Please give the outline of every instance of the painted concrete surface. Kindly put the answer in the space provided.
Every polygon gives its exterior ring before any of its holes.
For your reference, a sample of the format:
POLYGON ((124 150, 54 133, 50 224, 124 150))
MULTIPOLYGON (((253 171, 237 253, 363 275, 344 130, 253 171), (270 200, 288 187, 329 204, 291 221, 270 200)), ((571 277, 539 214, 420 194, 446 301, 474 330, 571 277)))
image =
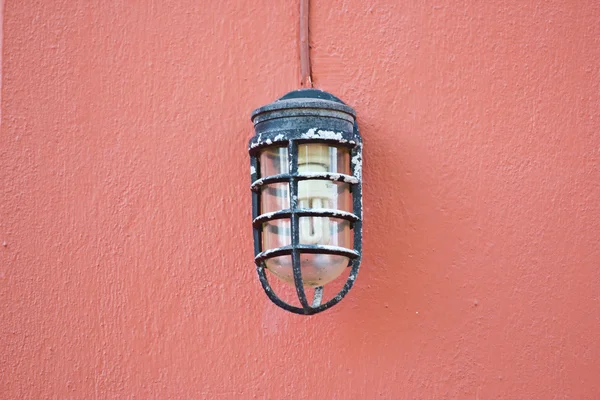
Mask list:
POLYGON ((76 398, 523 399, 600 399, 600 51, 600 4, 596 1, 345 1, 313 2, 310 19, 314 82, 356 108, 365 141, 365 211, 364 262, 353 291, 334 309, 310 318, 285 313, 271 304, 261 290, 252 262, 247 141, 252 134, 251 110, 299 87, 298 6, 284 1, 5 1, 0 149, 0 399, 76 398))

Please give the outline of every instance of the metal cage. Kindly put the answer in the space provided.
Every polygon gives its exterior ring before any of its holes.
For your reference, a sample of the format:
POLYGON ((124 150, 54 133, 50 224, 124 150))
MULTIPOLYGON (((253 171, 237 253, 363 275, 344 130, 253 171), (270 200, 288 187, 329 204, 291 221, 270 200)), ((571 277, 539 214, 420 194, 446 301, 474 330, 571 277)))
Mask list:
POLYGON ((289 93, 272 103, 256 109, 251 117, 255 130, 255 135, 249 142, 252 200, 253 233, 256 268, 261 284, 270 300, 278 306, 293 313, 311 315, 325 310, 337 304, 353 286, 359 270, 362 252, 362 140, 358 128, 355 111, 333 95, 316 89, 301 89, 289 93), (313 301, 310 305, 303 286, 300 253, 341 255, 349 258, 350 273, 342 290, 330 300, 321 304, 323 286, 316 287, 313 301), (352 196, 352 213, 334 209, 322 209, 300 208, 297 199, 299 181, 316 179, 348 183, 352 196), (350 150, 350 175, 334 173, 298 173, 298 144, 317 143, 346 147, 350 150), (354 244, 352 249, 330 245, 300 244, 299 219, 306 216, 330 217, 348 221, 353 231, 354 244), (275 294, 267 278, 265 260, 282 255, 291 255, 294 284, 301 307, 290 305, 275 294), (263 185, 286 181, 289 185, 289 208, 260 215, 261 189, 263 185), (288 217, 291 228, 291 245, 263 251, 262 230, 265 222, 288 217), (271 146, 287 146, 289 173, 260 177, 260 152, 271 146))

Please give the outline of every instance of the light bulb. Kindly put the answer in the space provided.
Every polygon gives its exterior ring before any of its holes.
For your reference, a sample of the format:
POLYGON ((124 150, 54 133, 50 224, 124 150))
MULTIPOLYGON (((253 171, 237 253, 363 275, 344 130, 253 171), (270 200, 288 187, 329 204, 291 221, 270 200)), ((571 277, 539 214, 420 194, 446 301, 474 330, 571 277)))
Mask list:
MULTIPOLYGON (((327 209, 333 207, 332 200, 337 191, 334 183, 330 181, 316 180, 307 180, 298 182, 298 207, 302 209, 327 209)), ((325 173, 329 171, 331 163, 329 155, 329 147, 324 145, 312 145, 301 148, 299 152, 298 169, 299 174, 306 173, 325 173)), ((330 227, 329 218, 325 217, 305 217, 300 219, 299 229, 301 244, 311 244, 328 245, 330 241, 330 227)))
MULTIPOLYGON (((348 184, 326 180, 302 180, 298 182, 297 205, 298 209, 323 209, 352 211, 351 198, 348 184)), ((328 245, 352 248, 352 236, 349 222, 338 218, 322 217, 299 217, 299 243, 309 245, 328 245)), ((298 148, 298 174, 329 173, 349 173, 349 154, 347 150, 322 144, 300 144, 298 148)), ((322 286, 340 276, 348 265, 348 257, 338 255, 301 253, 300 258, 303 284, 312 287, 322 286)), ((280 219, 267 222, 263 226, 263 246, 265 250, 291 245, 291 227, 289 219, 280 219)), ((265 186, 261 193, 261 212, 265 213, 290 208, 288 183, 274 183, 265 186)), ((288 161, 286 148, 275 148, 262 153, 261 160, 261 176, 267 176, 288 172, 288 161)), ((294 284, 291 256, 285 255, 266 260, 266 266, 274 275, 289 284, 294 284)))

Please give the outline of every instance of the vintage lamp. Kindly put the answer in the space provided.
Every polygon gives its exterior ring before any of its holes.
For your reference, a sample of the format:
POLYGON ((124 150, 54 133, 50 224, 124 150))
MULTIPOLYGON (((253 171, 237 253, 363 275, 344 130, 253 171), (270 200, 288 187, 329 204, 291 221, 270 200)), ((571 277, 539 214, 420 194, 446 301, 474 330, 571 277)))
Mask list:
POLYGON ((316 89, 300 89, 289 93, 272 103, 259 108, 251 113, 256 135, 249 141, 255 261, 261 283, 268 297, 278 306, 294 313, 309 315, 325 310, 338 303, 352 287, 360 266, 362 243, 362 141, 356 121, 355 111, 333 95, 316 89), (277 296, 269 283, 265 269, 280 280, 295 286, 301 307, 290 305, 277 296), (323 286, 340 276, 348 266, 351 270, 345 284, 338 294, 322 304, 323 286), (314 299, 309 305, 304 287, 314 287, 314 299))

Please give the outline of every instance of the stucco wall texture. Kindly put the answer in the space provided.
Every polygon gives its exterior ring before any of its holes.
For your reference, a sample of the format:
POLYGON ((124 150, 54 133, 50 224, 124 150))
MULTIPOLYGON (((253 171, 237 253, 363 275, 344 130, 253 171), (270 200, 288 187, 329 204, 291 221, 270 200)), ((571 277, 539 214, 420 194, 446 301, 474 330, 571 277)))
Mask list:
POLYGON ((0 164, 0 399, 89 398, 506 399, 600 399, 600 1, 489 1, 313 1, 310 19, 314 85, 338 95, 357 110, 365 142, 364 189, 364 260, 355 287, 337 307, 313 317, 296 316, 274 307, 261 290, 253 264, 247 141, 252 134, 249 112, 299 86, 298 2, 263 0, 209 1, 6 1, 4 8, 0 164))

